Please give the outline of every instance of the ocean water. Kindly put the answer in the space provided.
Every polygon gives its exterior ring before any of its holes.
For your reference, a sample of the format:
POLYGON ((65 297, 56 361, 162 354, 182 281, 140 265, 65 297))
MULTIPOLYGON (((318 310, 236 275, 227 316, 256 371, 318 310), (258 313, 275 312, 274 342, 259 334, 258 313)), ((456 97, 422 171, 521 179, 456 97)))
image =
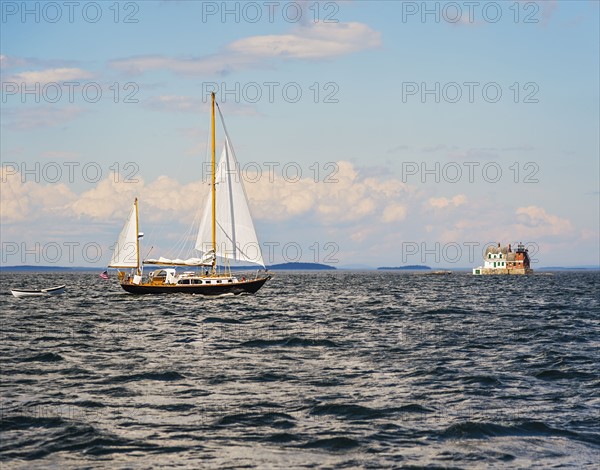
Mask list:
POLYGON ((182 295, 136 297, 122 291, 114 278, 105 282, 95 274, 1 274, 0 279, 1 344, 0 464, 1 468, 380 468, 423 466, 446 468, 598 468, 600 457, 600 273, 563 273, 517 277, 434 276, 383 272, 330 272, 306 273, 276 272, 274 278, 255 296, 213 299, 182 295), (21 299, 10 296, 10 286, 50 286, 65 283, 69 287, 63 296, 21 299))

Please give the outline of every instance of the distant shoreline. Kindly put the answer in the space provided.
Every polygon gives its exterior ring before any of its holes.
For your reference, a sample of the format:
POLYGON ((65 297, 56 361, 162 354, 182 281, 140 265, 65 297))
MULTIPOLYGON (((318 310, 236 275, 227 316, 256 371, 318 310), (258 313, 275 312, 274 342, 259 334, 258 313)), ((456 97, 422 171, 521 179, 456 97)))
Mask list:
MULTIPOLYGON (((22 266, 0 266, 0 272, 101 272, 107 269, 106 267, 76 267, 54 266, 44 266, 24 265, 22 266)), ((316 263, 309 263, 291 262, 289 263, 276 264, 267 267, 268 270, 337 270, 337 268, 332 266, 316 263)), ((251 271, 263 268, 255 266, 232 266, 231 271, 251 271)), ((187 268, 191 269, 195 268, 194 266, 184 267, 180 266, 179 268, 187 268)), ((154 267, 151 269, 160 269, 160 267, 154 267)))
MULTIPOLYGON (((351 271, 358 271, 369 272, 386 271, 390 272, 399 271, 425 271, 440 270, 458 272, 471 272, 471 268, 465 267, 437 267, 433 268, 428 266, 420 265, 413 265, 394 267, 379 267, 375 268, 365 267, 359 269, 347 268, 337 268, 332 266, 316 263, 284 263, 267 266, 267 269, 271 271, 336 271, 340 272, 351 271)), ((107 269, 106 267, 78 267, 56 266, 43 266, 26 265, 22 266, 0 266, 0 273, 7 272, 36 272, 40 273, 57 272, 71 272, 75 273, 80 272, 99 273, 107 269)), ((535 268, 533 272, 573 272, 577 271, 582 272, 591 272, 600 271, 600 266, 575 266, 569 267, 552 266, 535 268)), ((237 267, 231 267, 232 271, 253 271, 259 269, 255 266, 241 266, 237 267)))
POLYGON ((408 266, 390 267, 378 267, 377 270, 407 270, 411 271, 422 270, 431 270, 432 268, 428 266, 422 265, 406 265, 408 266))

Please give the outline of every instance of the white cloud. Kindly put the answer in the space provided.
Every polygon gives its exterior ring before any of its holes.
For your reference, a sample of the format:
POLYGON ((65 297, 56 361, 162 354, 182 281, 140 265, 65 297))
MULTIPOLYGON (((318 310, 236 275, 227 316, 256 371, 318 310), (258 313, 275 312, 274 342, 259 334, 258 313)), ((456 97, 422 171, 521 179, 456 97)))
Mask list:
POLYGON ((456 207, 460 206, 466 203, 467 199, 464 194, 459 194, 449 199, 445 197, 435 198, 429 198, 429 205, 437 209, 447 208, 448 206, 456 207))
POLYGON ((225 75, 237 70, 261 66, 265 66, 265 60, 276 58, 297 59, 301 60, 331 58, 381 46, 381 34, 362 23, 353 22, 347 23, 320 23, 298 26, 288 34, 276 35, 252 36, 235 41, 226 46, 220 53, 197 57, 178 58, 160 55, 139 56, 111 61, 111 66, 129 74, 139 74, 154 70, 169 70, 177 74, 189 76, 204 76, 208 74, 225 75))
POLYGON ((1 191, 2 195, 0 199, 0 212, 3 224, 21 221, 32 221, 41 216, 59 216, 65 213, 68 207, 77 197, 65 184, 41 184, 34 181, 28 181, 17 171, 11 168, 2 166, 0 170, 1 191))
POLYGON ((0 70, 7 70, 12 68, 21 67, 27 65, 28 61, 25 59, 17 57, 4 55, 0 55, 0 70))
POLYGON ((290 34, 278 35, 253 36, 233 42, 226 48, 233 52, 260 57, 276 57, 306 59, 320 59, 338 56, 381 46, 381 35, 363 23, 351 23, 316 23, 298 28, 290 34))
POLYGON ((139 183, 117 183, 109 178, 99 182, 93 189, 86 191, 82 194, 71 204, 70 209, 75 216, 102 220, 106 221, 124 213, 125 207, 129 207, 129 203, 138 195, 140 190, 143 186, 143 180, 139 179, 139 183))
POLYGON ((561 218, 555 215, 548 214, 545 209, 535 206, 519 207, 516 212, 518 222, 517 226, 530 235, 534 235, 540 238, 549 235, 565 235, 573 232, 573 228, 571 222, 567 219, 561 218))
MULTIPOLYGON (((269 174, 244 174, 246 189, 254 215, 258 220, 273 221, 284 221, 300 216, 315 218, 325 225, 359 221, 372 216, 386 223, 396 222, 405 218, 407 213, 406 199, 410 190, 406 185, 395 179, 380 181, 361 177, 350 162, 339 161, 337 165, 336 183, 314 182, 312 178, 305 178, 292 182, 275 173, 272 179, 269 174)), ((127 183, 107 177, 92 188, 78 195, 72 192, 64 185, 45 185, 32 182, 21 183, 21 174, 12 174, 9 183, 16 188, 13 196, 3 194, 2 200, 11 219, 33 215, 31 208, 32 193, 47 205, 54 201, 66 217, 85 218, 106 222, 125 214, 129 200, 139 196, 142 206, 146 207, 152 219, 177 220, 193 218, 208 194, 208 184, 199 181, 184 185, 164 175, 149 184, 140 179, 138 183, 127 183)))
POLYGON ((17 130, 28 130, 38 128, 57 127, 62 125, 81 116, 85 111, 81 108, 73 106, 59 108, 45 105, 45 106, 10 108, 4 108, 3 113, 5 120, 2 124, 10 129, 17 130))
POLYGON ((88 218, 105 222, 110 221, 124 217, 135 197, 140 199, 140 212, 144 214, 147 222, 158 221, 183 221, 191 222, 208 191, 207 186, 199 182, 182 185, 177 181, 166 176, 162 176, 147 185, 141 177, 137 183, 128 183, 107 178, 98 183, 95 187, 79 195, 69 208, 73 214, 79 218, 88 218))
POLYGON ((383 212, 382 221, 387 223, 400 221, 405 219, 407 213, 407 209, 405 205, 400 203, 392 203, 385 207, 383 212))
POLYGON ((111 66, 124 72, 130 74, 135 75, 155 70, 169 70, 174 73, 186 76, 201 76, 211 74, 225 75, 237 69, 250 66, 252 62, 252 58, 233 54, 223 54, 219 55, 210 55, 199 57, 177 58, 158 55, 144 56, 140 56, 123 59, 119 59, 111 61, 111 66))
POLYGON ((362 242, 369 239, 375 235, 376 228, 373 226, 369 226, 367 227, 362 227, 353 229, 350 236, 351 239, 356 242, 362 242))
POLYGON ((334 182, 316 182, 311 178, 302 178, 297 181, 286 181, 279 173, 248 174, 244 175, 246 189, 254 216, 259 220, 272 221, 284 221, 303 216, 315 219, 326 227, 346 223, 354 223, 372 218, 388 223, 396 222, 405 219, 407 212, 407 200, 411 191, 407 185, 393 178, 382 179, 366 178, 348 161, 337 161, 336 166, 337 172, 331 176, 334 182))
MULTIPOLYGON (((393 177, 367 178, 349 162, 339 160, 335 183, 316 183, 309 177, 294 182, 286 181, 276 171, 272 180, 265 172, 254 182, 249 182, 258 175, 245 174, 246 188, 255 221, 262 231, 263 240, 283 240, 287 237, 311 247, 315 241, 333 241, 342 254, 354 253, 351 261, 387 264, 381 253, 389 253, 391 264, 401 264, 402 242, 413 241, 420 247, 424 241, 429 249, 439 243, 456 243, 467 253, 466 243, 486 243, 493 240, 507 243, 523 241, 540 248, 540 257, 546 264, 552 262, 546 247, 579 241, 587 246, 597 245, 597 231, 575 230, 569 220, 549 213, 543 208, 534 205, 513 209, 475 201, 467 207, 465 194, 444 198, 433 198, 433 204, 426 193, 416 191, 393 177), (436 217, 432 223, 431 212, 414 210, 424 205, 436 208, 455 208, 447 219, 436 217), (272 227, 265 234, 264 227, 272 227)), ((146 234, 147 241, 158 248, 171 247, 190 231, 192 223, 204 207, 209 187, 205 182, 198 181, 183 185, 173 178, 162 176, 150 182, 127 183, 107 178, 78 195, 64 184, 44 184, 21 180, 22 176, 13 169, 9 175, 4 167, 2 175, 2 195, 0 208, 3 232, 14 240, 28 233, 40 240, 57 232, 81 238, 86 234, 107 247, 113 242, 135 197, 140 199, 140 227, 146 234)), ((469 265, 467 258, 461 258, 462 265, 469 265)), ((343 263, 351 260, 340 258, 343 263)))
POLYGON ((38 83, 41 85, 49 83, 72 81, 79 79, 90 79, 94 77, 93 73, 77 68, 54 68, 35 71, 27 71, 18 73, 8 77, 5 82, 27 83, 31 84, 38 83))
POLYGON ((5 70, 29 67, 43 67, 50 68, 66 67, 74 65, 73 61, 51 59, 29 58, 18 57, 16 56, 0 55, 0 70, 7 71, 5 70))
POLYGON ((515 210, 508 207, 495 205, 484 202, 475 201, 467 206, 463 206, 452 211, 452 216, 443 224, 432 225, 430 232, 435 239, 443 243, 453 242, 457 243, 472 242, 485 243, 489 242, 514 243, 521 241, 540 245, 548 242, 555 243, 560 241, 569 242, 576 238, 585 241, 585 237, 581 234, 576 233, 572 224, 569 220, 549 213, 543 208, 535 206, 520 207, 515 210))
POLYGON ((46 158, 53 159, 57 159, 64 160, 68 159, 71 160, 75 160, 79 158, 80 154, 76 152, 64 151, 46 151, 41 153, 41 156, 46 158))

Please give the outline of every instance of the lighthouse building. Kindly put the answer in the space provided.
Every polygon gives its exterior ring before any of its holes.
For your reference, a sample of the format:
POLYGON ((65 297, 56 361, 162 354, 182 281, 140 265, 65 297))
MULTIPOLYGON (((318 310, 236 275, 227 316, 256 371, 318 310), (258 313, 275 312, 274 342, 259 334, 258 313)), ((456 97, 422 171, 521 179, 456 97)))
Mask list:
POLYGON ((484 255, 484 265, 473 269, 473 274, 477 275, 500 274, 530 274, 534 271, 530 267, 530 260, 528 255, 528 251, 523 244, 519 243, 516 250, 513 251, 511 244, 502 248, 499 242, 497 246, 490 245, 486 249, 484 255))

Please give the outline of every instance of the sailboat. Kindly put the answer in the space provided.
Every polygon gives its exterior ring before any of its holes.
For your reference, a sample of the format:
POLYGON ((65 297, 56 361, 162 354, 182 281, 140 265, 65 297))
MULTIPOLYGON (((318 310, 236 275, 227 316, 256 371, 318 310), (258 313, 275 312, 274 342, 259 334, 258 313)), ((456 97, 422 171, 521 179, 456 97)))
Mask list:
POLYGON ((172 259, 164 258, 140 260, 140 240, 144 235, 139 230, 138 198, 135 199, 126 222, 119 236, 109 266, 117 269, 120 286, 129 293, 143 294, 185 293, 211 296, 249 294, 255 293, 271 278, 265 267, 236 158, 220 109, 219 113, 225 134, 225 143, 218 165, 216 165, 215 142, 215 108, 219 107, 212 92, 211 107, 211 189, 205 205, 195 246, 202 256, 185 259, 172 259), (258 270, 251 276, 232 274, 230 261, 256 264, 265 270, 258 270), (151 271, 146 277, 143 272, 144 265, 166 266, 151 271), (178 267, 188 268, 182 272, 177 271, 178 267), (224 266, 217 263, 218 258, 224 266), (122 269, 130 269, 129 273, 122 269))

